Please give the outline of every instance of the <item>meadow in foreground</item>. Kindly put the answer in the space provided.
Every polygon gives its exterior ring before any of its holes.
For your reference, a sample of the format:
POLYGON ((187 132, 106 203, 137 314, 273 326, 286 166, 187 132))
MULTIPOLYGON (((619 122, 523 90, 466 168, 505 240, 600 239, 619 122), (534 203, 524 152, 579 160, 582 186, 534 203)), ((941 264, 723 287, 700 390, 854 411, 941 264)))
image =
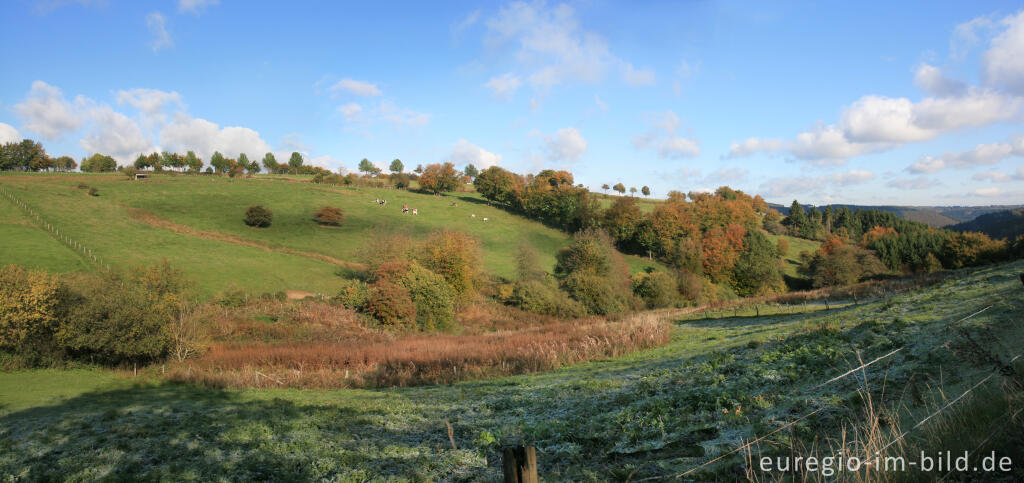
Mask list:
MULTIPOLYGON (((1024 300, 1017 275, 1024 267, 1020 262, 979 269, 917 292, 811 314, 727 318, 680 323, 667 346, 540 374, 446 385, 384 390, 215 390, 178 384, 130 381, 101 372, 75 373, 76 391, 53 380, 68 376, 47 370, 0 374, 0 403, 4 410, 0 432, 0 471, 15 478, 87 480, 95 479, 290 480, 496 480, 499 476, 499 447, 524 441, 538 447, 541 473, 546 480, 622 480, 681 473, 758 435, 765 435, 812 409, 822 411, 762 443, 762 451, 787 453, 795 442, 838 434, 844 423, 857 421, 866 400, 857 393, 866 383, 875 404, 906 407, 908 420, 930 409, 940 393, 955 395, 992 371, 961 359, 944 346, 961 328, 974 335, 988 333, 1003 341, 1022 340, 1019 319, 1024 300), (862 381, 846 378, 820 388, 814 386, 857 365, 858 353, 865 361, 901 347, 901 352, 864 370, 862 381), (951 326, 951 322, 988 307, 982 314, 951 326), (38 390, 30 395, 19 390, 29 382, 38 390), (449 439, 446 423, 453 427, 453 439, 449 439)), ((741 479, 741 455, 733 455, 693 475, 699 479, 741 479)), ((1005 358, 1023 348, 994 341, 987 348, 1005 358)), ((926 435, 922 432, 908 434, 908 446, 926 435)))

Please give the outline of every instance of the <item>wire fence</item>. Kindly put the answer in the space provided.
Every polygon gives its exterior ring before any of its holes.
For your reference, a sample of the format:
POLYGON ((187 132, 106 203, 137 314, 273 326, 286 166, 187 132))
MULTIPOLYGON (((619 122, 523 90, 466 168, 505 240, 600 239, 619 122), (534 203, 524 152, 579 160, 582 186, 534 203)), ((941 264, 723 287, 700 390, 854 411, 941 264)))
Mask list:
MULTIPOLYGON (((656 481, 672 479, 679 479, 696 472, 743 450, 789 427, 822 411, 824 407, 819 407, 796 418, 784 425, 770 432, 679 474, 654 476, 631 481, 637 482, 656 481)), ((912 431, 920 427, 939 414, 953 406, 975 389, 991 379, 995 374, 990 374, 958 397, 954 399, 916 424, 911 428, 903 432, 877 452, 876 455, 903 439, 912 431)), ((816 390, 854 374, 903 350, 907 346, 902 346, 870 361, 812 387, 806 390, 816 390)), ((992 304, 961 318, 946 324, 950 326, 968 320, 986 311, 995 304, 992 304)), ((1010 359, 1011 364, 1020 358, 1024 352, 1010 359)), ((797 388, 794 393, 804 392, 797 388)))
POLYGON ((111 265, 99 256, 95 254, 94 250, 68 235, 66 230, 51 223, 44 218, 29 205, 21 200, 4 187, 0 187, 0 192, 13 203, 24 211, 28 217, 36 222, 55 239, 71 249, 82 254, 85 259, 99 268, 107 271, 111 271, 111 265))

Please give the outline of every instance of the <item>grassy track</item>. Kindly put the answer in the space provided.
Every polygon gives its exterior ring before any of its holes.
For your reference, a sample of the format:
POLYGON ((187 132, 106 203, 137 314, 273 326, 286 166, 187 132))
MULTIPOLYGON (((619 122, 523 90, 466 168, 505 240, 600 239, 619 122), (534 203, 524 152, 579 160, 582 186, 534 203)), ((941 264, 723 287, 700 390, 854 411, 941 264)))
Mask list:
MULTIPOLYGON (((256 292, 294 289, 329 293, 337 280, 333 264, 280 251, 316 253, 342 260, 357 260, 361 250, 377 236, 399 233, 418 239, 440 229, 460 230, 476 236, 482 243, 485 271, 508 278, 514 271, 514 258, 520 244, 533 245, 545 265, 554 266, 554 254, 569 242, 568 234, 489 206, 476 193, 457 193, 442 197, 389 189, 329 187, 276 176, 234 180, 220 177, 158 175, 147 181, 130 181, 122 175, 56 174, 7 174, 0 177, 0 183, 55 224, 113 264, 123 266, 153 263, 165 258, 197 280, 205 292, 217 292, 233 284, 256 292), (131 214, 130 209, 143 209, 159 218, 203 232, 213 232, 281 250, 276 253, 214 239, 205 239, 151 226, 131 214), (246 207, 261 203, 274 212, 273 226, 256 230, 241 223, 246 207), (337 206, 346 212, 345 226, 338 228, 322 228, 311 221, 312 214, 324 205, 337 206), (81 182, 99 188, 99 197, 89 197, 85 190, 74 188, 81 182), (419 210, 419 215, 402 214, 402 204, 419 210), (378 197, 389 200, 384 208, 372 202, 378 197)), ((48 259, 41 263, 67 270, 77 269, 48 245, 37 253, 17 251, 1 254, 0 262, 30 265, 33 259, 48 259)), ((629 255, 626 259, 636 271, 658 263, 629 255)))
MULTIPOLYGON (((873 391, 887 384, 889 399, 915 392, 957 394, 990 370, 960 363, 942 344, 950 338, 949 322, 991 305, 990 309, 961 324, 968 331, 988 327, 999 336, 998 352, 1024 351, 1024 329, 1018 323, 1024 300, 1017 274, 1024 270, 1024 260, 1007 265, 984 268, 920 291, 825 312, 680 322, 669 345, 611 360, 588 363, 547 373, 449 385, 376 391, 218 390, 157 383, 132 384, 103 372, 75 373, 73 385, 61 372, 41 371, 0 374, 0 473, 31 479, 306 480, 497 480, 499 446, 522 441, 537 445, 541 472, 547 480, 621 480, 681 472, 750 438, 770 432, 811 409, 823 410, 794 428, 794 435, 834 434, 842 422, 861 414, 853 377, 816 390, 814 385, 857 365, 857 350, 866 360, 902 347, 901 352, 864 372, 873 391), (446 420, 454 427, 455 450, 447 438, 446 420)), ((698 474, 697 479, 732 479, 736 473, 698 474)))

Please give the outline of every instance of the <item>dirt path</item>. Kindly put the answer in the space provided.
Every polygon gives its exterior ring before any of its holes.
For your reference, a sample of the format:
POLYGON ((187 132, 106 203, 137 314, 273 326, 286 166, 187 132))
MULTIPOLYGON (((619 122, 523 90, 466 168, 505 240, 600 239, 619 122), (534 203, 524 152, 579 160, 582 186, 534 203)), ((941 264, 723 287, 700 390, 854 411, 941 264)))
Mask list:
POLYGON ((272 252, 301 256, 356 270, 362 270, 366 268, 364 264, 342 260, 323 254, 278 247, 273 247, 263 242, 241 238, 236 236, 220 232, 200 230, 186 225, 178 224, 158 216, 146 210, 128 207, 127 209, 133 220, 154 227, 169 230, 184 235, 260 249, 272 252))

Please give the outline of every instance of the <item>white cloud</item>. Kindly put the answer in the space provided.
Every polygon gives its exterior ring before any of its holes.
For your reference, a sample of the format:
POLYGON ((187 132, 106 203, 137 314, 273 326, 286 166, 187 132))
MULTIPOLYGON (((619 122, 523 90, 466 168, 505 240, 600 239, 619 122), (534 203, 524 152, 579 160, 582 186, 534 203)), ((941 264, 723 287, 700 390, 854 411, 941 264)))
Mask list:
POLYGON ((635 86, 644 86, 653 85, 656 81, 656 76, 654 71, 648 68, 642 69, 635 69, 631 63, 623 63, 623 69, 622 71, 623 81, 627 84, 635 86))
POLYGON ((851 142, 842 131, 834 126, 818 126, 811 131, 798 134, 795 141, 789 144, 789 149, 793 155, 799 159, 811 162, 820 165, 836 165, 845 164, 846 159, 866 153, 883 149, 883 145, 876 143, 861 143, 851 142))
POLYGON ((976 189, 968 193, 968 196, 987 197, 995 197, 1007 194, 1006 190, 996 187, 988 187, 976 189))
POLYGON ((0 144, 3 144, 16 142, 20 142, 23 138, 17 130, 12 126, 5 123, 0 123, 0 144))
POLYGON ((658 153, 659 157, 664 158, 679 159, 697 157, 700 153, 700 148, 697 141, 680 137, 671 136, 664 139, 661 143, 658 149, 658 153))
POLYGON ((1000 172, 988 171, 986 172, 980 172, 973 175, 972 178, 974 180, 981 181, 1002 182, 1006 182, 1014 180, 1011 175, 1000 172))
POLYGON ((545 136, 545 141, 547 153, 547 159, 555 161, 577 162, 580 158, 587 150, 588 144, 578 129, 574 127, 561 128, 552 136, 545 136))
POLYGON ((838 187, 844 187, 869 181, 877 177, 874 173, 864 170, 853 170, 845 172, 813 177, 809 176, 783 177, 772 178, 762 183, 757 192, 767 197, 791 197, 800 194, 818 194, 823 189, 829 186, 838 187))
POLYGON ((995 24, 990 16, 982 16, 960 24, 955 27, 953 35, 950 41, 950 48, 951 56, 955 59, 963 59, 969 50, 975 46, 979 41, 978 31, 987 31, 995 26, 995 24))
POLYGON ((731 183, 740 181, 746 178, 749 173, 749 170, 743 168, 733 167, 731 168, 721 168, 709 174, 705 179, 705 183, 719 182, 720 183, 731 183))
POLYGON ((359 96, 368 97, 381 95, 382 91, 375 85, 368 82, 346 78, 340 80, 329 89, 332 91, 344 91, 359 96))
POLYGON ((729 151, 726 158, 746 157, 757 152, 777 152, 785 149, 785 144, 782 140, 774 139, 761 139, 752 137, 740 142, 733 142, 730 144, 729 151))
POLYGON ((925 156, 920 160, 909 166, 907 169, 910 173, 921 174, 932 173, 940 171, 946 167, 945 161, 939 158, 929 156, 925 156))
POLYGON ((683 82, 696 74, 700 68, 700 63, 699 61, 693 64, 689 63, 685 59, 681 59, 680 62, 675 70, 675 78, 672 85, 675 96, 678 97, 683 93, 683 82))
POLYGON ((92 125, 89 133, 79 141, 80 146, 85 150, 87 154, 100 153, 109 155, 116 159, 120 164, 127 164, 131 162, 140 154, 153 152, 157 150, 156 146, 150 141, 136 122, 119 112, 115 111, 108 105, 92 105, 91 101, 82 98, 82 103, 89 105, 86 111, 86 116, 91 120, 92 125))
POLYGON ((992 39, 989 50, 985 52, 982 61, 984 80, 989 84, 1019 94, 1024 94, 1024 10, 1015 14, 1003 18, 998 24, 1006 29, 993 39, 992 39))
POLYGON ((353 103, 349 103, 338 107, 337 109, 344 117, 347 122, 353 122, 357 120, 359 115, 363 109, 359 104, 353 103))
POLYGON ((966 169, 981 166, 995 164, 1011 156, 1024 157, 1024 137, 1019 136, 1006 143, 998 143, 980 144, 966 151, 958 152, 947 152, 937 157, 929 156, 924 157, 907 168, 909 172, 918 174, 927 173, 933 173, 948 168, 966 169))
POLYGON ((520 78, 511 73, 507 73, 500 76, 493 77, 484 85, 491 90, 494 96, 499 99, 508 100, 512 98, 516 90, 521 86, 522 82, 520 78))
POLYGON ((122 105, 127 104, 139 110, 143 115, 144 121, 151 125, 163 123, 166 119, 165 108, 172 106, 183 107, 180 94, 176 92, 167 92, 154 89, 137 88, 128 90, 120 90, 117 94, 117 104, 122 105))
POLYGON ((671 109, 664 112, 646 115, 646 120, 651 127, 648 132, 633 137, 632 141, 635 148, 640 149, 654 148, 657 152, 659 157, 676 159, 697 157, 700 153, 699 140, 686 138, 675 135, 682 123, 679 118, 671 109))
POLYGON ((826 177, 827 180, 838 186, 847 186, 861 183, 875 179, 877 176, 872 172, 864 170, 852 170, 847 172, 833 174, 826 177))
POLYGON ((929 94, 937 97, 954 96, 959 96, 966 93, 967 85, 961 81, 948 78, 943 75, 940 69, 934 66, 924 63, 918 69, 915 74, 914 82, 920 89, 929 94))
POLYGON ((483 169, 500 164, 502 156, 488 151, 465 140, 465 139, 461 139, 453 145, 453 149, 448 157, 450 161, 457 165, 472 164, 479 169, 483 169))
POLYGON ((153 51, 156 52, 164 48, 171 47, 174 45, 173 41, 166 27, 166 20, 163 14, 159 12, 151 12, 145 18, 147 27, 154 39, 149 43, 153 51))
POLYGON ((15 111, 24 121, 23 128, 38 134, 48 140, 58 140, 66 133, 75 131, 81 127, 84 121, 75 113, 70 103, 65 100, 61 90, 42 81, 33 81, 29 94, 25 101, 14 106, 15 111))
POLYGON ((332 156, 328 155, 320 155, 322 156, 312 157, 307 159, 306 164, 323 168, 330 170, 343 170, 344 168, 343 163, 332 156))
POLYGON ((904 190, 921 190, 931 188, 940 184, 939 182, 925 177, 914 177, 916 178, 893 179, 886 183, 887 188, 888 187, 904 190))
POLYGON ((431 118, 431 114, 419 112, 397 106, 392 101, 382 101, 374 113, 380 119, 392 123, 396 129, 406 126, 422 126, 428 124, 431 118))
POLYGON ((1001 182, 1024 181, 1024 166, 1019 166, 1015 172, 1011 174, 999 172, 991 171, 977 173, 971 177, 972 179, 982 181, 1001 182))
POLYGON ((481 10, 474 10, 466 15, 462 20, 457 23, 453 23, 450 28, 453 37, 457 37, 462 31, 476 24, 479 20, 481 16, 481 10))
POLYGON ((818 125, 812 130, 798 134, 794 141, 751 138, 741 143, 732 142, 728 157, 747 156, 756 152, 788 151, 796 158, 821 165, 843 164, 846 159, 864 154, 892 149, 905 143, 930 140, 944 133, 971 127, 980 127, 1019 117, 1024 99, 1005 95, 989 89, 971 87, 960 97, 926 98, 916 103, 904 98, 892 98, 871 95, 860 98, 843 111, 838 125, 818 125))
POLYGON ((601 111, 606 111, 610 108, 609 107, 599 96, 595 94, 594 98, 596 103, 598 107, 601 111))
POLYGON ((177 119, 162 128, 160 135, 161 146, 168 151, 181 152, 192 150, 205 159, 209 159, 215 150, 229 157, 234 157, 243 152, 252 158, 272 151, 270 145, 262 139, 258 132, 250 128, 231 126, 222 128, 217 124, 201 118, 191 118, 181 114, 177 119))
MULTIPOLYGON (((1002 122, 1019 122, 1024 118, 1024 58, 1024 10, 996 22, 988 17, 979 17, 956 27, 950 44, 954 58, 963 58, 967 49, 979 42, 979 32, 999 30, 982 59, 984 85, 969 86, 963 82, 946 77, 939 68, 927 63, 920 65, 915 72, 914 83, 929 96, 916 102, 904 97, 895 98, 879 95, 866 95, 845 107, 837 123, 823 126, 819 124, 814 130, 800 134, 795 141, 749 139, 741 143, 733 142, 727 157, 745 156, 758 152, 788 151, 797 158, 824 164, 838 164, 853 156, 892 149, 907 143, 926 141, 954 131, 988 126, 1002 122)), ((957 160, 927 158, 914 165, 912 171, 922 173, 942 169, 943 163, 957 160)))
POLYGON ((549 7, 543 3, 514 2, 501 8, 497 15, 485 22, 488 29, 485 44, 495 50, 509 44, 517 46, 514 59, 521 72, 517 76, 523 78, 537 90, 544 91, 556 85, 579 83, 593 83, 602 81, 611 70, 618 70, 626 83, 633 85, 647 85, 654 82, 654 72, 649 69, 636 69, 629 63, 615 56, 601 37, 582 28, 574 10, 570 5, 564 3, 549 7))
POLYGON ((188 12, 196 14, 200 13, 208 7, 214 6, 219 4, 219 0, 178 0, 178 6, 179 12, 188 12))

